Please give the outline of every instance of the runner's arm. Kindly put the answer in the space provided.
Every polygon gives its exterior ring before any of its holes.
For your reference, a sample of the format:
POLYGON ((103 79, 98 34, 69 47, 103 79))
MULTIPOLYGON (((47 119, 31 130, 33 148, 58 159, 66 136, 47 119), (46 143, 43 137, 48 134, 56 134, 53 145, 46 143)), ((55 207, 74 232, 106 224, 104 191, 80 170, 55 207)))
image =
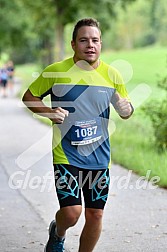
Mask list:
POLYGON ((29 89, 25 92, 25 93, 22 99, 23 102, 32 112, 44 117, 46 117, 48 118, 55 123, 63 123, 64 120, 67 115, 68 117, 68 111, 60 107, 56 108, 53 109, 49 107, 44 104, 40 97, 37 97, 33 96, 29 89))

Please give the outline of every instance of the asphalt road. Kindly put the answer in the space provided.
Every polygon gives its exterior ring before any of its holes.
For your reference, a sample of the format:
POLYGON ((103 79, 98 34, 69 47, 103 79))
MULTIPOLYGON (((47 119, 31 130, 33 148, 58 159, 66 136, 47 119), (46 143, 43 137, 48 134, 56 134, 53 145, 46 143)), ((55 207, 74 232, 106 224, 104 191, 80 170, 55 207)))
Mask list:
MULTIPOLYGON (((47 126, 41 123, 29 113, 26 110, 23 105, 17 98, 13 97, 4 98, 0 97, 0 251, 5 252, 10 252, 14 251, 21 252, 25 251, 34 252, 42 252, 48 237, 48 227, 49 223, 54 217, 55 212, 58 208, 58 203, 55 194, 53 179, 51 148, 51 129, 47 126)), ((155 189, 152 185, 136 175, 117 165, 113 165, 110 171, 111 179, 111 183, 109 196, 104 215, 102 234, 94 252, 148 252, 167 252, 167 190, 160 188, 155 189)), ((83 214, 76 226, 67 231, 66 245, 67 251, 73 252, 77 252, 79 237, 84 221, 83 214)))

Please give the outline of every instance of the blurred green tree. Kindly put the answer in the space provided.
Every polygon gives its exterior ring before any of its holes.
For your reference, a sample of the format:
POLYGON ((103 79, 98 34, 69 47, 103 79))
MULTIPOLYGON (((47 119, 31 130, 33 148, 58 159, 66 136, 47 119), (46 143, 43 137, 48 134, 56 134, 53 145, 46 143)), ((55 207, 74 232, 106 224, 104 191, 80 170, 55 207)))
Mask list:
POLYGON ((92 1, 88 0, 82 1, 84 0, 62 0, 64 1, 56 0, 52 0, 52 1, 55 11, 57 19, 56 20, 57 41, 56 46, 57 44, 57 53, 58 51, 57 59, 60 60, 64 58, 64 32, 65 26, 69 23, 71 23, 82 17, 88 16, 92 16, 98 19, 100 22, 103 28, 104 29, 108 28, 112 17, 116 16, 115 10, 115 6, 119 3, 121 3, 124 8, 128 2, 129 3, 134 1, 136 0, 121 0, 117 1, 113 0, 99 0, 97 5, 97 1, 93 0, 92 1))
POLYGON ((72 23, 78 19, 82 17, 88 16, 92 16, 96 18, 101 22, 103 29, 110 27, 111 17, 116 16, 115 9, 116 4, 121 3, 122 7, 125 7, 127 3, 132 2, 136 0, 121 0, 117 1, 111 0, 101 0, 97 3, 95 0, 91 1, 87 0, 84 1, 80 0, 62 0, 64 1, 56 0, 48 0, 46 3, 41 0, 37 0, 34 2, 27 0, 23 1, 27 7, 32 10, 34 21, 37 25, 35 29, 38 27, 38 31, 40 32, 45 47, 47 52, 50 52, 49 60, 52 61, 53 57, 53 48, 55 51, 56 57, 55 55, 56 60, 60 60, 64 58, 64 49, 65 47, 64 42, 64 38, 65 28, 67 24, 72 23), (54 39, 57 41, 53 44, 54 39))
POLYGON ((1 36, 0 45, 0 46, 1 51, 3 47, 12 45, 15 46, 19 46, 24 42, 26 41, 28 26, 29 28, 29 24, 28 20, 24 14, 25 13, 24 8, 22 1, 18 0, 8 1, 4 0, 0 0, 0 17, 1 22, 0 29, 0 38, 1 36))
MULTIPOLYGON (((143 110, 145 113, 150 119, 153 127, 154 133, 154 139, 155 139, 154 143, 153 143, 156 148, 158 151, 162 151, 167 150, 167 74, 159 78, 158 83, 157 83, 160 88, 165 90, 165 97, 160 100, 152 100, 149 102, 144 106, 143 105, 143 110)), ((166 63, 166 69, 167 67, 167 61, 166 63)))
POLYGON ((42 52, 40 53, 42 60, 46 64, 55 60, 54 56, 56 53, 56 60, 64 59, 64 30, 67 24, 72 23, 81 17, 92 16, 98 19, 101 22, 103 30, 110 26, 111 18, 116 15, 115 8, 118 3, 124 8, 127 4, 136 0, 121 0, 117 1, 113 0, 102 0, 98 1, 80 0, 49 0, 45 1, 39 0, 34 1, 30 0, 11 0, 13 1, 0 0, 0 7, 1 24, 0 29, 1 41, 0 46, 1 50, 5 47, 9 46, 15 47, 27 46, 28 51, 33 47, 36 53, 42 52))
POLYGON ((167 24, 167 3, 163 0, 148 0, 150 1, 142 0, 137 0, 130 4, 126 4, 126 11, 118 6, 117 11, 117 19, 112 21, 113 23, 109 30, 111 30, 109 40, 108 38, 108 43, 112 44, 113 49, 120 49, 124 48, 129 49, 137 47, 142 47, 157 43, 163 45, 167 45, 167 34, 166 30, 167 24))

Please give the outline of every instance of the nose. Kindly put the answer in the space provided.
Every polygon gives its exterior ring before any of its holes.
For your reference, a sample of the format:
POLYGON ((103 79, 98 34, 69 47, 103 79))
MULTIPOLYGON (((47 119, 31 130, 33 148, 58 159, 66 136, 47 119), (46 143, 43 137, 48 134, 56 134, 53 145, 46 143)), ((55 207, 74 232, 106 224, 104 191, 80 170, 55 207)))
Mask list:
POLYGON ((93 43, 91 39, 89 39, 88 42, 87 46, 88 48, 92 48, 93 47, 93 43))

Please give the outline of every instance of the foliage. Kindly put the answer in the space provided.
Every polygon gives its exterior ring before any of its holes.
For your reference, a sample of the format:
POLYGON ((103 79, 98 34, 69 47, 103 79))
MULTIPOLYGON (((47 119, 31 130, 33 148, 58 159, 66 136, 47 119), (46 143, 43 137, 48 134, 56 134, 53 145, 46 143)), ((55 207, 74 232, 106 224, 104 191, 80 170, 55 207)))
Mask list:
POLYGON ((45 65, 59 59, 64 58, 65 52, 66 44, 71 38, 70 34, 67 42, 66 28, 70 25, 73 26, 76 21, 81 18, 91 16, 98 19, 100 21, 103 34, 103 49, 111 48, 115 49, 140 47, 156 43, 160 43, 166 46, 167 36, 166 30, 167 24, 167 6, 164 0, 117 0, 102 0, 98 1, 82 0, 49 0, 45 1, 39 0, 34 1, 30 0, 11 0, 13 1, 0 0, 0 15, 1 19, 0 34, 1 38, 0 43, 0 52, 7 52, 17 63, 26 62, 31 62, 37 59, 45 65))
POLYGON ((30 29, 29 14, 25 8, 24 10, 24 5, 23 1, 19 0, 8 1, 4 0, 0 0, 0 15, 1 19, 0 34, 1 39, 0 42, 0 47, 2 51, 2 48, 8 46, 12 46, 19 47, 24 44, 25 45, 30 29))
POLYGON ((124 7, 128 3, 135 1, 136 0, 121 0, 117 1, 111 0, 100 0, 97 5, 97 1, 93 0, 93 1, 88 0, 82 1, 84 0, 66 0, 62 1, 56 0, 51 0, 53 8, 55 11, 57 17, 56 22, 56 30, 57 34, 56 35, 57 39, 56 43, 57 47, 57 60, 60 60, 64 58, 64 34, 65 26, 70 23, 76 22, 76 20, 82 18, 86 16, 92 16, 100 21, 102 28, 102 30, 105 29, 109 28, 110 24, 110 20, 116 15, 115 9, 118 3, 121 3, 124 7))
POLYGON ((158 81, 158 87, 165 90, 165 99, 164 97, 161 101, 155 100, 150 101, 150 102, 143 107, 143 109, 145 112, 147 116, 149 116, 153 126, 155 139, 155 145, 159 151, 167 150, 167 74, 158 81))
POLYGON ((117 19, 113 21, 110 27, 112 31, 108 40, 113 48, 120 49, 125 48, 130 49, 136 47, 141 47, 150 45, 156 43, 160 43, 163 45, 167 44, 167 35, 166 31, 167 23, 167 6, 165 0, 148 0, 150 1, 142 0, 136 0, 134 3, 126 5, 126 12, 118 6, 117 10, 117 19))
MULTIPOLYGON (((98 2, 94 0, 93 1, 85 0, 86 1, 78 0, 49 0, 45 1, 39 0, 34 1, 30 0, 14 0, 12 1, 0 0, 0 11, 1 21, 0 32, 1 38, 0 47, 0 51, 7 51, 9 47, 15 54, 11 56, 21 55, 26 58, 25 52, 27 51, 22 49, 23 47, 28 49, 27 55, 29 60, 31 54, 36 56, 36 58, 41 59, 46 65, 56 59, 57 60, 64 58, 64 29, 67 24, 76 22, 76 20, 84 16, 93 16, 99 19, 105 29, 109 26, 111 18, 115 12, 115 7, 119 1, 123 6, 135 0, 122 0, 116 1, 102 0, 98 2)), ((17 61, 18 57, 16 57, 17 61)))

